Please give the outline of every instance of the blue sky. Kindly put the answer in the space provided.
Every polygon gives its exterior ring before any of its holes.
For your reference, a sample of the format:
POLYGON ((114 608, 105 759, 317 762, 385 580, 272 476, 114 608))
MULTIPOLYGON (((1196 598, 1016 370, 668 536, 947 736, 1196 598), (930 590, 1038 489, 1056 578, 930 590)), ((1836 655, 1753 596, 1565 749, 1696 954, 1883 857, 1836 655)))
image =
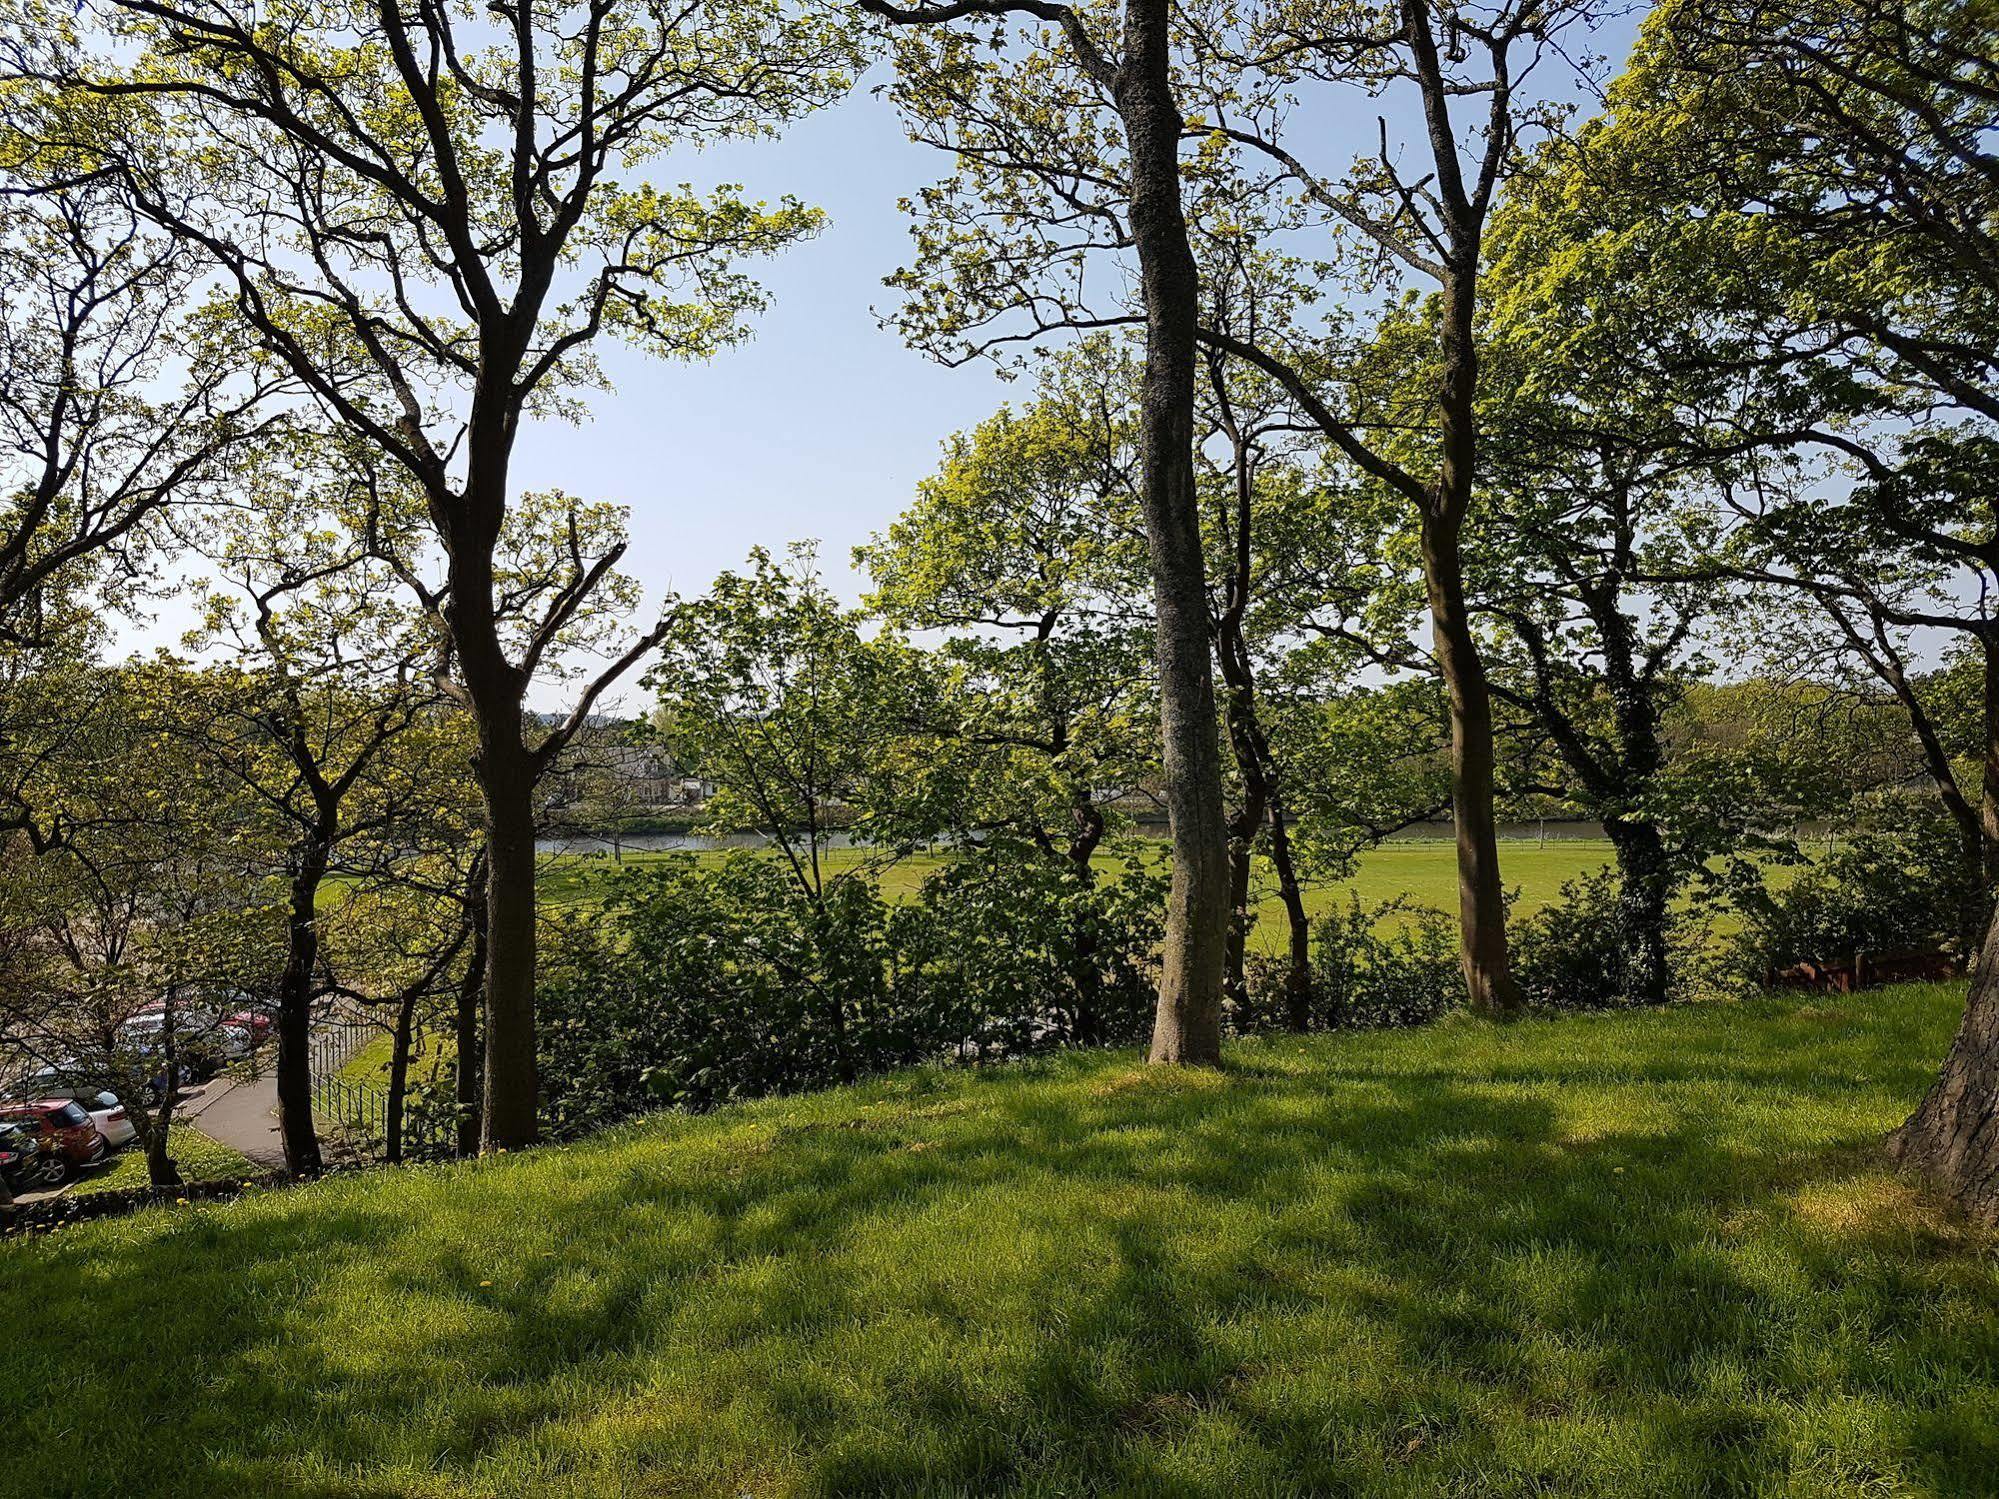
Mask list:
POLYGON ((773 199, 787 192, 827 211, 831 222, 820 237, 752 267, 773 298, 749 342, 702 364, 668 364, 607 343, 600 354, 617 390, 591 398, 592 418, 580 429, 545 423, 524 434, 515 465, 520 483, 630 505, 633 533, 627 567, 655 596, 667 589, 698 593, 720 569, 740 563, 750 546, 817 537, 830 579, 850 593, 847 552, 906 506, 916 482, 934 467, 944 437, 982 418, 1014 392, 986 366, 947 369, 904 347, 896 333, 879 327, 872 308, 889 308, 895 295, 881 279, 908 259, 909 242, 896 204, 949 166, 940 152, 907 141, 890 104, 863 86, 838 105, 803 122, 780 141, 737 143, 672 162, 658 177, 703 186, 738 181, 753 195, 773 199))

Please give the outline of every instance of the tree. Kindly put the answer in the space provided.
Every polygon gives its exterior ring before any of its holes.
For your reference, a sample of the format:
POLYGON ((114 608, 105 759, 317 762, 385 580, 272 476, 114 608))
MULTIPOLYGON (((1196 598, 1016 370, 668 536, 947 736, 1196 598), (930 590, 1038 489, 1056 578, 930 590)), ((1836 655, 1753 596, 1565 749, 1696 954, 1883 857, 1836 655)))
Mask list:
POLYGON ((58 630, 66 599, 88 580, 109 594, 144 578, 171 504, 214 498, 236 455, 282 422, 275 403, 282 382, 249 368, 237 341, 202 317, 196 305, 197 262, 184 246, 152 228, 104 183, 80 183, 27 197, 15 120, 0 122, 0 640, 30 646, 58 630))
POLYGON ((1210 170, 1228 185, 1212 195, 1227 216, 1215 238, 1262 244, 1261 256, 1230 255, 1247 288, 1215 303, 1222 312, 1200 331, 1204 343, 1256 367, 1284 389, 1303 415, 1357 470, 1400 497, 1416 514, 1436 662, 1450 702, 1464 968, 1470 1001, 1481 1012, 1509 1015, 1521 1001, 1509 973, 1493 807, 1494 750, 1490 694, 1466 595, 1461 550, 1480 471, 1478 320, 1488 221, 1498 189, 1520 158, 1522 136, 1552 123, 1562 110, 1527 93, 1526 78, 1558 45, 1562 31, 1594 23, 1595 4, 1510 0, 1492 7, 1410 0, 1389 7, 1316 0, 1252 9, 1218 5, 1188 14, 1193 100, 1212 143, 1210 170), (1297 280, 1323 278, 1330 266, 1301 265, 1286 246, 1312 232, 1330 238, 1349 276, 1378 297, 1411 275, 1437 288, 1428 388, 1413 408, 1353 387, 1350 348, 1340 336, 1316 338, 1289 317, 1256 318, 1259 290, 1275 278, 1279 311, 1297 280), (1317 84, 1369 95, 1405 92, 1423 124, 1408 167, 1382 118, 1379 151, 1342 173, 1314 167, 1297 150, 1294 103, 1317 84))
MULTIPOLYGON (((872 837, 870 807, 882 794, 870 783, 897 774, 896 760, 882 751, 886 725, 908 697, 910 655, 895 642, 864 642, 856 611, 842 607, 822 584, 811 544, 799 543, 781 561, 761 549, 752 552, 746 573, 724 572, 705 597, 676 606, 659 661, 647 675, 674 730, 668 749, 698 758, 718 788, 709 805, 710 823, 719 830, 754 828, 773 844, 809 918, 804 942, 841 941, 837 910, 859 869, 835 870, 827 852, 842 825, 860 842, 872 837)), ((812 978, 810 965, 797 964, 794 972, 823 1008, 842 1080, 852 1081, 858 1065, 846 1031, 849 996, 812 978)))
POLYGON ((84 10, 87 30, 32 0, 16 0, 15 71, 63 90, 72 107, 52 123, 42 151, 54 171, 88 159, 149 221, 196 250, 222 280, 241 324, 386 476, 413 489, 449 564, 431 603, 448 644, 451 677, 475 721, 488 844, 484 1131, 488 1147, 521 1146, 536 1139, 534 786, 599 696, 657 640, 643 634, 580 689, 570 717, 545 733, 524 714, 523 698, 544 659, 616 563, 623 547, 572 553, 568 581, 537 596, 543 611, 521 630, 496 555, 516 505, 510 464, 525 421, 575 410, 567 393, 597 377, 589 356, 600 336, 616 336, 665 357, 702 358, 739 339, 763 298, 735 263, 811 235, 820 218, 792 200, 768 209, 724 189, 710 196, 620 178, 674 147, 769 133, 843 91, 851 52, 838 28, 763 0, 684 10, 647 0, 551 0, 487 17, 431 5, 408 10, 247 5, 235 0, 105 0, 84 10))
POLYGON ((952 0, 906 8, 885 0, 857 0, 861 8, 899 28, 897 99, 917 136, 955 154, 959 174, 923 195, 918 229, 919 267, 896 278, 909 295, 901 319, 911 339, 951 358, 1060 330, 1143 322, 1145 356, 1138 390, 1140 499, 1152 569, 1164 780, 1174 860, 1151 1059, 1158 1063, 1214 1064, 1220 1057, 1222 980, 1228 925, 1226 843, 1193 453, 1199 278, 1182 197, 1181 147, 1185 120, 1173 79, 1173 7, 1164 0, 1066 6, 1045 0, 952 0), (1078 285, 1088 261, 1135 252, 1137 302, 1090 310, 1078 285))
MULTIPOLYGON (((23 961, 19 982, 0 992, 0 1044, 20 1071, 41 1071, 57 1088, 116 1091, 134 1122, 154 1186, 178 1184, 170 1130, 184 1083, 216 1064, 224 1019, 241 997, 263 988, 281 910, 266 874, 275 861, 258 808, 174 731, 190 684, 186 672, 170 663, 83 671, 72 718, 48 767, 60 793, 63 837, 40 850, 26 849, 17 833, 0 854, 0 928, 23 961)), ((54 806, 52 788, 37 801, 54 806)))
POLYGON ((440 813, 448 815, 467 767, 427 671, 434 647, 395 571, 369 553, 369 538, 343 526, 324 493, 291 465, 280 465, 230 518, 214 549, 223 586, 211 594, 202 645, 229 645, 236 664, 203 673, 179 718, 179 730, 275 824, 286 891, 284 957, 275 992, 276 1070, 280 1126, 288 1170, 295 1175, 316 1174, 323 1164, 312 1117, 309 1039, 317 1001, 341 986, 326 957, 327 879, 393 878, 396 866, 425 844, 440 813))
MULTIPOLYGON (((1999 91, 1999 54, 1991 8, 1908 0, 1832 0, 1792 7, 1747 0, 1683 0, 1651 17, 1609 117, 1570 152, 1573 211, 1588 222, 1562 267, 1573 283, 1645 264, 1653 269, 1635 281, 1655 324, 1626 311, 1632 363, 1756 372, 1777 386, 1773 399, 1748 406, 1741 448, 1831 452, 1853 482, 1845 504, 1787 473, 1751 489, 1741 509, 1768 559, 1760 570, 1839 606, 1833 623, 1861 643, 1884 640, 1872 626, 1960 628, 1986 644, 1992 707, 1999 707, 1999 637, 1983 608, 1956 608, 1949 573, 1989 579, 1999 559, 1988 478, 1999 412, 1999 256, 1993 252, 1999 177, 1989 124, 1999 91)), ((1999 1103, 1999 982, 1982 970, 1939 1083, 1890 1143, 1894 1154, 1988 1217, 1999 1213, 1999 1166, 1990 1144, 1999 1103)), ((1987 708, 1986 805, 1999 808, 1999 713, 1987 708)))
MULTIPOLYGON (((1047 368, 1036 402, 1019 413, 1007 408, 949 443, 945 463, 887 532, 855 555, 875 583, 868 601, 894 629, 947 633, 937 650, 937 690, 902 709, 893 724, 920 779, 896 810, 906 838, 947 837, 956 849, 989 849, 1054 865, 1085 895, 1098 884, 1096 859, 1118 822, 1112 804, 1155 776, 1157 731, 1145 656, 1152 624, 1132 469, 1134 423, 1119 376, 1130 369, 1119 351, 1095 342, 1047 368)), ((1103 1040, 1095 908, 1075 901, 1063 963, 1075 992, 1070 1010, 1074 1040, 1103 1040)))

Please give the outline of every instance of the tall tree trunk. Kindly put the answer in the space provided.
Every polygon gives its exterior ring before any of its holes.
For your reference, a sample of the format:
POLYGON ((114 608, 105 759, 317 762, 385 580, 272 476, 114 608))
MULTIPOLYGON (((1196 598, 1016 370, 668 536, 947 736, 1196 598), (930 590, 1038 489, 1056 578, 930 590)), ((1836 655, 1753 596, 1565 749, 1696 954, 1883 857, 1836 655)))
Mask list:
MULTIPOLYGON (((1461 955, 1469 1002, 1476 1013, 1507 1017, 1519 1011, 1523 1001, 1510 972, 1494 813, 1495 750, 1489 685, 1472 627, 1464 587, 1459 538, 1475 485, 1477 442, 1477 355, 1474 328, 1477 288, 1477 235, 1469 225, 1453 224, 1453 239, 1473 249, 1453 262, 1444 281, 1440 324, 1439 463, 1431 500, 1422 515, 1421 548, 1437 663, 1446 687, 1451 729, 1453 810, 1460 892, 1461 955)), ((1410 20, 1412 37, 1418 34, 1417 17, 1410 20)))
MULTIPOLYGON (((1079 913, 1069 926, 1069 968, 1076 1001, 1069 1028, 1071 1040, 1082 1045, 1101 1044, 1108 1035, 1102 1004, 1102 976, 1099 961, 1100 944, 1094 913, 1079 913)), ((1104 817, 1087 787, 1082 789, 1072 807, 1073 830, 1067 853, 1077 883, 1083 891, 1093 890, 1097 881, 1093 861, 1104 832, 1104 817)))
POLYGON ((1224 993, 1237 1007, 1247 1003, 1246 950, 1248 934, 1254 923, 1251 895, 1255 842, 1265 822, 1270 799, 1265 746, 1254 719, 1253 684, 1238 639, 1222 641, 1223 674, 1227 678, 1225 715, 1231 747, 1242 782, 1242 800, 1227 822, 1230 914, 1224 972, 1224 993))
POLYGON ((1268 808, 1271 858, 1287 920, 1288 941, 1285 986, 1286 1023, 1290 1030, 1301 1033, 1310 1029, 1313 1018, 1313 985, 1310 963, 1310 927, 1289 838, 1288 821, 1280 797, 1273 795, 1268 808))
POLYGON ((1922 1174, 1972 1215, 1990 1223, 1999 1223, 1999 920, 1991 920, 1987 928, 1963 1019, 1935 1083, 1912 1116, 1887 1139, 1891 1158, 1903 1168, 1922 1174))
POLYGON ((1217 1064, 1220 1058, 1223 969, 1229 918, 1227 857, 1204 574, 1193 461, 1198 276, 1182 205, 1178 151, 1185 124, 1170 83, 1170 0, 1127 0, 1124 12, 1124 55, 1115 90, 1131 163, 1130 228, 1138 254, 1146 320, 1146 356, 1141 388, 1142 489, 1154 584, 1165 790, 1174 860, 1151 1057, 1154 1063, 1217 1064))
POLYGON ((515 704, 511 731, 513 754, 502 744, 490 746, 482 728, 480 777, 487 813, 487 906, 483 1044, 482 1150, 519 1149, 538 1140, 538 1075, 535 1005, 536 965, 536 860, 532 798, 534 781, 528 755, 519 750, 519 706, 515 704))
POLYGON ((1984 738, 1981 775, 1981 802, 1982 860, 1987 892, 1999 885, 1999 630, 1989 626, 1979 633, 1983 662, 1983 700, 1984 738))
POLYGON ((1522 999, 1510 972, 1504 923, 1505 914, 1494 817, 1495 750, 1489 686, 1471 627, 1464 593, 1456 522, 1424 517, 1422 548, 1437 662, 1446 687, 1451 731, 1452 797, 1458 873, 1462 964, 1469 1002, 1476 1013, 1507 1017, 1520 1011, 1522 999))
POLYGON ((420 991, 414 986, 405 992, 398 1007, 392 1034, 392 1048, 385 1116, 385 1155, 388 1164, 400 1164, 404 1157, 404 1120, 415 1005, 420 991))
POLYGON ((278 989, 276 1012, 276 1086, 281 1140, 288 1173, 295 1177, 317 1175, 324 1167, 312 1114, 312 1081, 310 1067, 310 1037, 314 977, 319 951, 317 896, 326 868, 326 840, 320 836, 307 851, 292 879, 287 917, 287 954, 278 989))
POLYGON ((481 1138, 481 1116, 482 1050, 479 1023, 484 990, 486 963, 486 895, 483 858, 475 869, 473 886, 468 892, 468 919, 472 922, 471 943, 466 969, 459 982, 454 1020, 454 1099, 456 1106, 456 1152, 461 1158, 477 1155, 481 1138))
POLYGON ((1614 819, 1605 825, 1616 857, 1619 880, 1618 917, 1624 948, 1623 997, 1632 1004, 1663 1004, 1669 996, 1670 977, 1667 932, 1671 881, 1666 843, 1657 824, 1647 820, 1627 821, 1614 819))

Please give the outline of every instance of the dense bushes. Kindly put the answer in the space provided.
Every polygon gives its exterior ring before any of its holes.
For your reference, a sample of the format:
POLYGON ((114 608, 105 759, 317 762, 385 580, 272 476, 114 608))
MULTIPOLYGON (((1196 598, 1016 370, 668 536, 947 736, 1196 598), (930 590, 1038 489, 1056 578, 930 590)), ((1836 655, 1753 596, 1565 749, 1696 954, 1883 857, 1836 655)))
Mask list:
MULTIPOLYGON (((553 1134, 570 1137, 658 1104, 702 1109, 727 1100, 815 1087, 914 1062, 999 1060, 1063 1044, 1128 1044, 1143 1040, 1151 1017, 1164 878, 1140 858, 1086 883, 1070 864, 1018 848, 992 848, 952 861, 903 901, 888 899, 874 873, 853 870, 816 888, 783 860, 749 852, 711 862, 684 855, 619 875, 601 913, 552 921, 542 957, 541 1009, 545 1107, 553 1134)), ((1965 881, 1945 824, 1905 808, 1908 815, 1864 828, 1784 882, 1748 865, 1668 920, 1669 997, 1691 997, 1752 983, 1767 966, 1917 946, 1946 936, 1965 881), (1725 942, 1713 936, 1718 891, 1737 912, 1740 932, 1725 942)), ((1367 907, 1351 894, 1313 926, 1311 1023, 1318 1028, 1401 1026, 1431 1022, 1463 1001, 1455 921, 1404 899, 1367 907)), ((1618 879, 1608 871, 1569 881, 1557 902, 1509 923, 1516 976, 1533 1006, 1547 1009, 1598 1009, 1634 1002, 1618 879)), ((1252 958, 1250 998, 1228 1017, 1239 1031, 1273 1028, 1286 1020, 1281 973, 1252 958)))
POLYGON ((1978 900, 1975 872, 1967 867, 1955 826, 1930 798, 1912 802, 1899 800, 1876 807, 1855 831, 1818 859, 1802 859, 1795 876, 1775 890, 1754 886, 1739 901, 1744 918, 1741 942, 1745 965, 1756 970, 1779 969, 1804 961, 1839 962, 1858 954, 1942 947, 1952 940, 1965 902, 1978 900))
POLYGON ((651 1105, 707 1108, 723 1101, 846 1081, 869 1072, 936 1058, 990 1059, 1066 1042, 1116 1043, 1137 1040, 1150 1017, 1162 895, 1157 875, 1084 883, 1057 861, 977 855, 955 862, 902 904, 887 900, 872 875, 850 872, 815 891, 782 861, 744 853, 711 864, 681 857, 620 876, 602 915, 555 922, 545 947, 541 997, 544 1101, 552 1134, 577 1135, 651 1105))

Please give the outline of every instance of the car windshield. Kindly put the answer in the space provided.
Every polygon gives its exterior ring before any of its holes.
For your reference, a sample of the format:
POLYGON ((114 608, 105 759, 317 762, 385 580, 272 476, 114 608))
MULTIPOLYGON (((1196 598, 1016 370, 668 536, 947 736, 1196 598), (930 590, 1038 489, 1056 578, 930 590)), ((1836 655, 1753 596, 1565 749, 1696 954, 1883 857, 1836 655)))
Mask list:
POLYGON ((0 1149, 18 1152, 32 1142, 18 1126, 8 1123, 0 1123, 0 1149))
POLYGON ((90 1121, 87 1113, 77 1102, 72 1101, 52 1112, 52 1120, 60 1126, 71 1127, 88 1125, 90 1121))
POLYGON ((95 1109, 116 1109, 119 1105, 119 1100, 116 1094, 109 1091, 103 1091, 94 1095, 89 1106, 95 1109))

